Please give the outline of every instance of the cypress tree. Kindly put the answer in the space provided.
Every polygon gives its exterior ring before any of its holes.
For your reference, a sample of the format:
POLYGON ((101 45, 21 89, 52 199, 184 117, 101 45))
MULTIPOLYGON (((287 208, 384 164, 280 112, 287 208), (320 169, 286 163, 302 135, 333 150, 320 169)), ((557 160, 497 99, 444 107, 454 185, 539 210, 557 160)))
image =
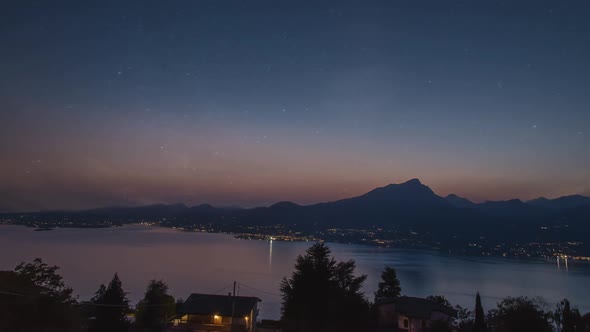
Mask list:
POLYGON ((473 331, 476 332, 485 332, 486 330, 486 325, 484 319, 484 311, 481 303, 481 299, 478 291, 476 295, 475 314, 474 328, 473 331))

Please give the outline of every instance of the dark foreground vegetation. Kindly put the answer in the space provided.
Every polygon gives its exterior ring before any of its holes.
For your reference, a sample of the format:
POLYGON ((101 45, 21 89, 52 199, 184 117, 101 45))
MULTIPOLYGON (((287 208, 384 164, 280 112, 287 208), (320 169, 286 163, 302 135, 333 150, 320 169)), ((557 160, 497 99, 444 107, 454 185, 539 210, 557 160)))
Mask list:
MULTIPOLYGON (((367 276, 354 276, 355 265, 354 261, 338 262, 331 257, 329 248, 324 244, 318 243, 307 250, 305 254, 298 257, 292 277, 283 279, 281 290, 283 296, 282 319, 284 331, 380 331, 377 307, 385 300, 402 296, 402 289, 394 268, 385 266, 372 304, 360 290, 367 276)), ((429 300, 444 305, 456 313, 451 321, 435 321, 425 330, 432 331, 472 331, 476 332, 491 331, 503 332, 530 331, 544 331, 571 332, 590 331, 590 313, 583 316, 565 299, 552 308, 540 298, 509 297, 502 300, 485 315, 478 292, 474 299, 474 311, 470 310, 457 305, 453 307, 445 297, 439 295, 429 296, 429 300)))
MULTIPOLYGON (((155 332, 166 331, 175 317, 182 300, 177 301, 167 293, 168 287, 164 281, 152 280, 148 285, 143 299, 134 307, 130 305, 121 281, 116 273, 108 285, 100 285, 94 296, 88 301, 81 301, 73 296, 73 290, 66 286, 56 266, 51 266, 36 258, 33 262, 20 264, 11 271, 0 271, 0 331, 38 331, 42 332, 73 331, 138 331, 155 332)), ((329 248, 324 243, 316 243, 297 259, 293 273, 290 278, 284 278, 281 285, 282 303, 281 329, 286 332, 343 331, 380 331, 379 306, 389 300, 403 297, 402 288, 393 267, 385 267, 372 303, 362 291, 366 276, 355 276, 355 261, 338 262, 332 256, 329 248)), ((590 314, 583 315, 565 299, 552 307, 539 298, 509 297, 502 300, 485 314, 478 293, 474 298, 474 310, 451 305, 447 299, 439 295, 430 296, 425 300, 446 308, 453 313, 451 320, 432 321, 422 331, 471 331, 475 332, 494 331, 500 332, 533 331, 579 332, 590 331, 590 314)))
POLYGON ((108 331, 116 332, 129 331, 148 331, 152 332, 165 331, 169 321, 175 316, 176 306, 174 298, 167 294, 168 286, 162 281, 152 280, 147 287, 144 297, 132 311, 120 279, 116 273, 108 285, 100 285, 94 296, 88 301, 79 301, 73 295, 73 290, 65 285, 57 266, 51 266, 36 258, 32 263, 21 263, 12 271, 0 271, 0 331, 22 332, 29 331, 52 332, 87 331, 91 332, 108 331))

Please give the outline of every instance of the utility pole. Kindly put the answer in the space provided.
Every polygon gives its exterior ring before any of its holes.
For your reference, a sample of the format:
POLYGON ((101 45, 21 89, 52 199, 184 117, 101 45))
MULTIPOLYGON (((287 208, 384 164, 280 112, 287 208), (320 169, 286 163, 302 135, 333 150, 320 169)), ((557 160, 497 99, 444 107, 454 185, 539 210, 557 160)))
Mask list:
POLYGON ((231 332, 235 331, 234 324, 235 308, 235 304, 236 286, 236 281, 234 281, 233 287, 232 306, 231 326, 231 332))

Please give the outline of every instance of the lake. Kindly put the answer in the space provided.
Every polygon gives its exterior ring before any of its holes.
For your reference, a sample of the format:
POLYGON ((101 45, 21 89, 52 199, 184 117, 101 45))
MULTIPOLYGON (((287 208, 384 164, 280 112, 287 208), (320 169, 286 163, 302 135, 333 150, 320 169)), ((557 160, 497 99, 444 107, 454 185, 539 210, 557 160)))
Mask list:
MULTIPOLYGON (((168 283, 171 295, 186 299, 192 292, 226 294, 232 290, 234 280, 239 283, 239 295, 261 297, 260 318, 277 319, 280 315, 280 295, 279 286, 282 278, 291 274, 297 256, 313 243, 245 240, 235 239, 232 235, 188 232, 172 229, 135 225, 114 228, 92 229, 67 228, 41 232, 22 226, 0 225, 0 270, 13 269, 18 263, 39 257, 49 264, 60 266, 66 282, 82 300, 88 300, 102 283, 108 283, 116 271, 119 275, 132 303, 142 298, 148 281, 152 279, 162 279, 168 283)), ((371 301, 380 277, 380 272, 386 264, 395 267, 402 286, 402 294, 410 296, 444 295, 453 303, 473 309, 476 291, 480 291, 485 311, 491 308, 504 296, 542 296, 552 306, 563 298, 567 298, 584 313, 590 311, 590 266, 569 264, 569 269, 545 262, 521 261, 498 258, 455 256, 429 251, 396 249, 332 243, 330 247, 338 260, 356 260, 358 274, 368 274, 364 289, 371 301)))

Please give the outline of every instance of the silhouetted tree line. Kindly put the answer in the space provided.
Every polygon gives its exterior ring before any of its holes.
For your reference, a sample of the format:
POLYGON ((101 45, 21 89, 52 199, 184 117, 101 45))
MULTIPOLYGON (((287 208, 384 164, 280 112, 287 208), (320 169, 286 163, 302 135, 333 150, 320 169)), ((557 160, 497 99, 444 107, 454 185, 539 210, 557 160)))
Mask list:
POLYGON ((134 311, 130 306, 127 295, 117 274, 113 278, 108 285, 100 285, 94 296, 87 302, 80 302, 72 296, 74 290, 65 286, 62 276, 58 273, 59 267, 48 265, 38 258, 30 263, 21 263, 12 271, 0 271, 0 331, 21 332, 37 331, 42 332, 128 332, 164 332, 175 313, 176 304, 173 297, 167 294, 168 286, 163 281, 153 280, 148 284, 144 297, 137 305, 134 311), (135 317, 134 322, 128 317, 135 317))
MULTIPOLYGON (((66 286, 57 266, 51 266, 36 258, 32 263, 20 263, 13 271, 0 271, 0 331, 23 332, 35 331, 44 332, 96 332, 103 331, 124 332, 160 332, 165 330, 175 316, 176 304, 174 298, 168 294, 168 287, 164 281, 153 280, 148 284, 144 297, 133 310, 130 306, 121 281, 116 273, 108 285, 100 285, 94 296, 88 302, 79 302, 73 295, 73 290, 66 286)), ((282 328, 284 332, 347 331, 370 331, 376 328, 376 305, 370 302, 361 290, 367 276, 355 276, 355 261, 338 262, 331 255, 330 249, 324 243, 317 243, 297 258, 294 271, 290 278, 284 278, 281 284, 282 302, 282 328)), ((488 332, 552 331, 559 332, 590 332, 590 314, 583 315, 565 299, 551 309, 541 298, 509 297, 501 300, 496 306, 485 314, 479 293, 476 293, 474 311, 453 305, 444 297, 439 295, 429 296, 429 300, 453 309, 458 314, 451 322, 437 321, 430 325, 429 331, 488 332)), ((394 267, 384 267, 374 298, 375 303, 400 296, 402 289, 394 267)))
MULTIPOLYGON (((401 296, 401 286, 394 267, 385 266, 377 290, 374 295, 374 303, 370 303, 366 296, 360 291, 367 276, 354 276, 355 261, 337 262, 330 254, 330 250, 324 243, 317 243, 308 249, 305 254, 299 256, 291 278, 284 278, 281 287, 283 301, 282 312, 283 332, 346 331, 370 331, 377 328, 375 324, 377 318, 376 303, 401 296)), ((457 314, 452 321, 435 321, 427 329, 432 332, 456 331, 461 332, 520 332, 525 331, 590 332, 590 314, 581 316, 578 310, 572 307, 566 298, 552 310, 541 298, 509 297, 501 300, 494 309, 489 310, 486 315, 482 306, 480 294, 476 293, 474 311, 472 311, 457 305, 453 306, 444 296, 436 295, 427 297, 432 301, 453 309, 457 314)))

